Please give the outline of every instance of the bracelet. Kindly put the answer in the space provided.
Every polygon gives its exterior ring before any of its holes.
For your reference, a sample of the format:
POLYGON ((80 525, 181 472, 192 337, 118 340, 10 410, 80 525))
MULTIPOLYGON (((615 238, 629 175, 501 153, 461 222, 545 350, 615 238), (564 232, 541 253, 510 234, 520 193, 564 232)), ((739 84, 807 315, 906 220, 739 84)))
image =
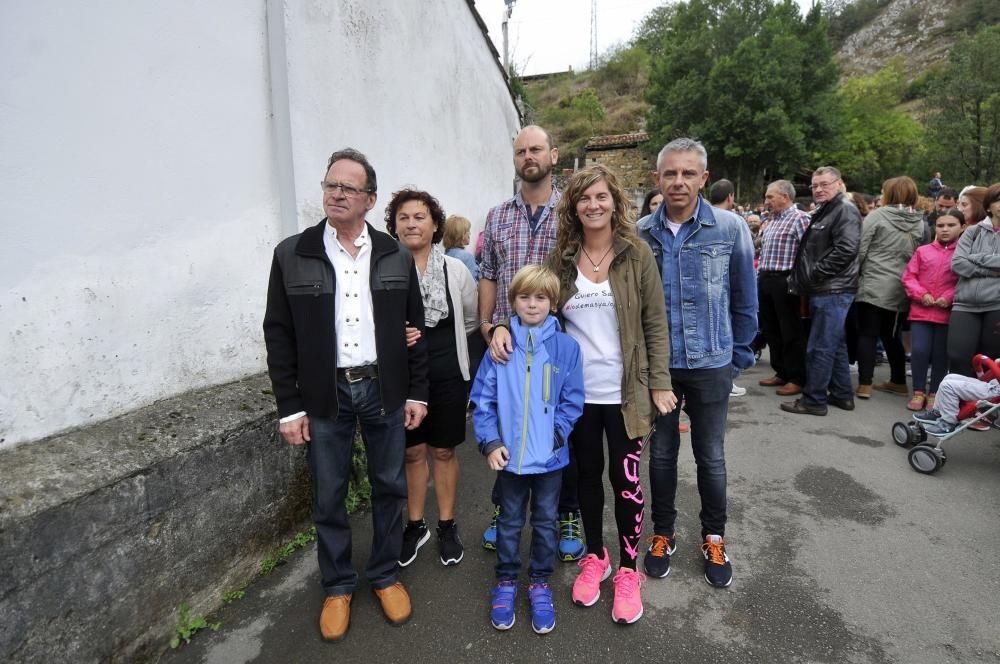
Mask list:
POLYGON ((481 327, 485 324, 490 325, 492 326, 492 322, 488 319, 484 319, 479 322, 479 326, 481 327))

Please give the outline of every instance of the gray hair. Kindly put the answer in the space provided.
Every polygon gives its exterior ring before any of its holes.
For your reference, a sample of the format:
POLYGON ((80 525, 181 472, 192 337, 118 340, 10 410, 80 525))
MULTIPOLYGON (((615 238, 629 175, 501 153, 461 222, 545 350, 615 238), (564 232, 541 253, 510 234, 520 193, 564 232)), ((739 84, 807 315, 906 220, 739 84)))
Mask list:
POLYGON ((366 188, 370 194, 377 191, 377 183, 376 174, 374 169, 364 154, 357 150, 352 148, 347 148, 337 151, 332 154, 328 161, 327 172, 336 161, 343 160, 353 161, 362 166, 366 174, 366 188))
POLYGON ((832 175, 837 180, 842 179, 841 172, 836 168, 832 166, 821 166, 813 171, 813 177, 821 175, 828 174, 832 175))
POLYGON ((796 191, 794 186, 789 180, 776 180, 768 185, 767 189, 774 189, 779 193, 786 195, 791 201, 794 201, 796 197, 796 191))
POLYGON ((706 148, 698 141, 690 138, 682 137, 673 140, 664 146, 659 153, 657 159, 657 171, 661 170, 662 164, 667 154, 675 152, 695 152, 700 158, 703 170, 707 170, 708 164, 708 158, 706 148))

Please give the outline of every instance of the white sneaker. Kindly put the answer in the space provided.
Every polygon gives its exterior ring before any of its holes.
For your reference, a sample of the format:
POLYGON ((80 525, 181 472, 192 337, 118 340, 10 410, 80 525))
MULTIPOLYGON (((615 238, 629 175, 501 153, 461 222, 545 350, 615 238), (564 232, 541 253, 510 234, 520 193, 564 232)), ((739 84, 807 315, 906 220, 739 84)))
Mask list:
POLYGON ((737 397, 744 396, 747 392, 747 388, 740 387, 733 383, 730 394, 731 397, 737 397))

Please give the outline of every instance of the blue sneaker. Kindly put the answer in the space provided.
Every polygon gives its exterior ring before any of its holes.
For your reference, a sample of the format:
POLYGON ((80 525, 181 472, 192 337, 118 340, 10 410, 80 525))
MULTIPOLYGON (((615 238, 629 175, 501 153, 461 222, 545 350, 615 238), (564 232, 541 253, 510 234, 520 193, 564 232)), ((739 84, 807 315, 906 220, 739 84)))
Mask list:
POLYGON ((547 582, 537 582, 529 585, 528 590, 531 609, 532 627, 537 634, 545 634, 551 632, 555 626, 555 612, 551 588, 547 582))
POLYGON ((726 553, 724 540, 721 536, 709 534, 702 545, 705 561, 705 579, 710 585, 721 588, 728 587, 732 582, 733 575, 730 561, 726 553))
POLYGON ((504 580, 498 582, 492 592, 490 617, 492 626, 498 630, 504 631, 509 629, 514 625, 515 619, 514 601, 515 601, 517 587, 516 580, 504 580))
POLYGON ((923 427, 927 434, 937 437, 943 437, 954 432, 958 426, 957 423, 948 422, 942 418, 933 424, 927 424, 923 427))
POLYGON ((912 417, 915 421, 927 424, 934 424, 939 420, 941 416, 940 412, 935 409, 931 409, 924 412, 913 413, 912 417))
POLYGON ((577 561, 582 558, 587 550, 581 537, 581 527, 578 512, 567 512, 559 515, 560 538, 558 548, 558 555, 561 560, 567 562, 577 561))
POLYGON ((484 532, 482 539, 482 544, 483 548, 492 551, 496 551, 497 527, 497 520, 500 513, 500 505, 494 505, 494 512, 490 524, 484 532))

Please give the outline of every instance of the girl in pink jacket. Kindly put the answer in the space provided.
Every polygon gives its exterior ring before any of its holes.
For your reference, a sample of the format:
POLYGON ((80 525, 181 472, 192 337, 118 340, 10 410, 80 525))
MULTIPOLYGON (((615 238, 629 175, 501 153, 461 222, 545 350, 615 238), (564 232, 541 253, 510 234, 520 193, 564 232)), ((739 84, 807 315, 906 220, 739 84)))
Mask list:
POLYGON ((947 334, 954 291, 958 278, 950 266, 957 240, 962 231, 963 215, 956 207, 938 217, 935 223, 936 238, 929 244, 919 247, 913 255, 902 276, 902 283, 911 302, 909 315, 912 339, 911 360, 913 395, 906 407, 915 411, 933 408, 937 389, 948 368, 947 334), (926 393, 928 364, 931 368, 930 389, 926 393))

